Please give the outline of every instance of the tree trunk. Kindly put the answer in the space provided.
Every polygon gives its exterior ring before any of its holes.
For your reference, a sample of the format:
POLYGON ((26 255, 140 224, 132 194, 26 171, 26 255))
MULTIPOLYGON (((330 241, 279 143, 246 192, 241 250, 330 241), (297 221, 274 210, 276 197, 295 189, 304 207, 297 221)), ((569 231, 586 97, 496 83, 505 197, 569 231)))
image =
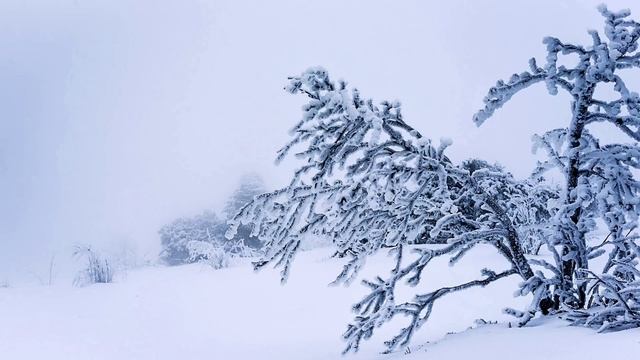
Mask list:
MULTIPOLYGON (((568 153, 569 157, 566 172, 566 179, 567 181, 565 205, 573 203, 577 200, 577 195, 575 191, 579 185, 580 171, 580 145, 588 114, 588 109, 592 101, 592 96, 595 89, 595 84, 587 82, 585 78, 585 88, 573 105, 573 118, 569 128, 568 134, 569 146, 568 153)), ((565 235, 564 243, 562 247, 562 254, 563 258, 571 253, 577 254, 571 259, 563 259, 562 266, 562 289, 567 292, 572 292, 574 285, 574 278, 579 279, 583 276, 575 270, 588 268, 585 236, 584 232, 577 230, 565 235)), ((577 295, 577 307, 584 307, 586 300, 586 283, 575 288, 577 295)), ((573 213, 569 215, 571 220, 576 227, 579 224, 582 212, 579 206, 573 213)), ((555 301, 558 308, 560 300, 556 295, 555 301)))

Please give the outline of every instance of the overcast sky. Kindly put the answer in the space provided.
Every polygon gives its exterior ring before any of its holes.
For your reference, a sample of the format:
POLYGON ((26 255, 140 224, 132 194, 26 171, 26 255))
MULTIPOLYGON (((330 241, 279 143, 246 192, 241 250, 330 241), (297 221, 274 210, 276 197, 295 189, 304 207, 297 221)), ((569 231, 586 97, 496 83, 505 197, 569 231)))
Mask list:
MULTIPOLYGON (((0 0, 0 279, 41 271, 52 254, 64 258, 75 243, 88 243, 103 247, 136 246, 141 254, 154 255, 158 252, 157 228, 176 217, 195 214, 207 208, 218 209, 244 172, 258 171, 271 187, 283 184, 295 163, 274 166, 274 153, 287 139, 287 130, 299 119, 301 100, 282 91, 286 78, 314 65, 323 65, 335 79, 343 78, 369 97, 402 101, 406 120, 431 138, 450 137, 454 142, 451 153, 455 159, 477 156, 502 163, 519 176, 526 176, 535 162, 530 150, 532 134, 566 123, 569 107, 566 96, 548 97, 542 85, 517 98, 479 130, 470 121, 487 90, 498 79, 525 70, 530 56, 545 56, 541 38, 550 34, 568 41, 588 42, 587 29, 601 29, 602 21, 595 8, 600 1, 478 1, 378 1, 98 0, 0 0)), ((607 2, 612 9, 632 8, 640 19, 640 6, 631 0, 607 2)))

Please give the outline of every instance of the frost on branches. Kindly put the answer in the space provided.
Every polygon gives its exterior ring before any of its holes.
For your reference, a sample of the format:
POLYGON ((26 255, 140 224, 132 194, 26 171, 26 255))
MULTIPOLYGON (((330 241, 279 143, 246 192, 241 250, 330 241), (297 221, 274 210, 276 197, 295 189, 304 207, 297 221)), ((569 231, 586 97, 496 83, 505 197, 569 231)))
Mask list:
POLYGON ((348 284, 356 277, 369 255, 384 249, 396 257, 395 265, 389 273, 363 283, 370 288, 369 294, 353 307, 356 316, 343 335, 347 345, 345 351, 357 351, 361 341, 370 337, 375 329, 399 315, 410 320, 400 332, 386 343, 388 352, 406 345, 416 330, 427 321, 437 300, 450 293, 487 284, 508 276, 517 276, 527 282, 521 293, 534 292, 532 309, 536 309, 540 301, 551 295, 534 280, 535 274, 524 253, 535 250, 542 241, 543 229, 550 216, 547 203, 558 199, 559 193, 534 180, 518 181, 500 167, 475 159, 455 165, 444 153, 451 141, 442 140, 437 144, 426 138, 404 121, 398 102, 385 102, 377 104, 349 88, 345 82, 332 82, 325 70, 316 67, 290 79, 287 91, 306 96, 302 119, 292 130, 292 139, 278 154, 278 160, 293 152, 302 163, 287 187, 258 196, 235 216, 226 237, 233 237, 235 228, 243 224, 252 226, 252 236, 258 236, 265 244, 263 258, 254 265, 259 268, 272 263, 281 268, 283 282, 287 279, 294 258, 307 234, 329 237, 336 249, 335 256, 345 259, 345 266, 334 282, 348 284), (396 287, 402 283, 415 287, 433 259, 446 256, 452 265, 479 244, 494 247, 506 260, 507 267, 500 269, 479 268, 479 277, 475 280, 450 286, 428 293, 418 293, 408 301, 398 301, 395 295, 396 287))
POLYGON ((628 10, 615 13, 603 6, 599 9, 605 19, 604 38, 599 32, 590 31, 592 42, 587 46, 568 44, 551 37, 544 39, 547 49, 546 63, 540 68, 534 58, 529 61, 530 71, 514 75, 507 81, 498 81, 484 100, 486 106, 475 115, 474 120, 479 126, 516 93, 536 83, 544 82, 550 94, 554 95, 563 89, 571 98, 571 117, 565 127, 551 130, 535 138, 535 148, 544 150, 548 155, 548 160, 538 165, 534 173, 539 174, 551 168, 558 168, 565 175, 565 185, 560 202, 551 211, 553 215, 545 240, 555 262, 542 264, 549 270, 550 278, 538 272, 530 281, 545 284, 554 296, 549 310, 565 313, 566 318, 578 324, 597 328, 601 331, 621 329, 640 326, 640 281, 638 236, 632 233, 637 225, 639 206, 639 184, 633 174, 640 166, 640 96, 628 88, 622 76, 640 68, 640 54, 638 47, 640 24, 630 19, 628 10), (588 130, 593 123, 604 123, 619 129, 621 138, 625 138, 628 143, 604 143, 588 130), (609 235, 593 245, 587 241, 588 235, 596 229, 597 221, 605 224, 609 235), (574 65, 568 66, 558 65, 559 56, 566 56, 574 65))

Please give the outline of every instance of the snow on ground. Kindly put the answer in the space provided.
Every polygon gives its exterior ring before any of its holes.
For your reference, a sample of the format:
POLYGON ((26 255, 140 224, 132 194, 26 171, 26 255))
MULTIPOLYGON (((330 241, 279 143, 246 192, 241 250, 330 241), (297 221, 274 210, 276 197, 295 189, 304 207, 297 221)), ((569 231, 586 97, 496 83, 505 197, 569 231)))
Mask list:
POLYGON ((640 332, 635 330, 613 333, 599 334, 589 329, 574 327, 567 327, 566 322, 556 319, 543 322, 535 320, 525 328, 509 328, 503 324, 495 325, 487 325, 461 333, 449 335, 437 342, 416 347, 409 355, 399 358, 409 360, 432 359, 464 359, 468 358, 500 360, 579 359, 583 360, 596 359, 634 359, 640 351, 640 332))
MULTIPOLYGON (((347 288, 326 286, 340 270, 340 260, 328 259, 329 251, 320 249, 299 254, 289 281, 284 287, 280 285, 277 271, 266 270, 255 274, 246 263, 222 270, 214 270, 202 265, 145 268, 129 272, 115 283, 77 288, 64 284, 51 286, 0 288, 0 359, 184 359, 338 359, 343 346, 340 336, 351 316, 349 307, 366 291, 359 283, 347 288)), ((459 359, 471 354, 476 359, 568 359, 594 359, 613 348, 624 355, 640 353, 640 330, 598 335, 591 330, 570 327, 561 321, 535 322, 529 328, 509 329, 505 322, 510 318, 500 312, 504 306, 522 306, 528 299, 511 297, 517 278, 503 280, 484 289, 475 289, 443 299, 437 304, 432 318, 416 336, 407 354, 381 355, 382 341, 391 336, 402 320, 383 327, 355 356, 349 355, 344 359, 459 359), (497 325, 487 325, 464 332, 478 318, 502 321, 497 325), (564 346, 558 353, 551 350, 564 346)), ((439 262, 426 277, 423 290, 476 276, 482 267, 493 263, 498 271, 503 262, 490 252, 480 249, 454 267, 439 262)), ((387 272, 391 260, 380 254, 369 261, 364 276, 387 272)))

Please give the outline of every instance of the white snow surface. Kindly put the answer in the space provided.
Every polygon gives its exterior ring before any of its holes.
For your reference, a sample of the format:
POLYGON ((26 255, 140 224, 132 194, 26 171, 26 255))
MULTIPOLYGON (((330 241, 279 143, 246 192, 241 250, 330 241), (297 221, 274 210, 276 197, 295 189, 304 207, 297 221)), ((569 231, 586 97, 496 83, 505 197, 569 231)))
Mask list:
MULTIPOLYGON (((535 320, 526 328, 508 328, 509 317, 500 312, 504 306, 523 306, 528 299, 511 297, 517 282, 515 277, 502 280, 483 289, 472 289, 443 299, 436 304, 433 316, 414 337, 414 342, 402 352, 384 355, 382 341, 390 337, 402 323, 401 319, 379 329, 356 355, 340 356, 344 345, 339 337, 351 318, 350 307, 367 289, 356 283, 347 288, 328 286, 341 267, 340 259, 330 259, 328 249, 316 249, 299 254, 287 284, 280 286, 278 272, 267 269, 255 274, 247 262, 218 270, 201 265, 144 268, 121 274, 116 283, 76 288, 62 282, 49 286, 0 288, 0 359, 142 359, 262 359, 408 359, 520 359, 599 359, 611 357, 613 351, 628 359, 640 352, 640 329, 600 335, 589 329, 571 327, 559 319, 535 320), (490 325, 473 325, 478 318, 499 323, 490 325)), ((482 247, 453 267, 447 266, 446 262, 435 263, 427 272, 419 289, 403 290, 406 295, 478 276, 480 268, 490 264, 499 269, 502 260, 482 247)), ((384 273, 391 268, 391 260, 380 254, 369 260, 363 277, 384 273)))

